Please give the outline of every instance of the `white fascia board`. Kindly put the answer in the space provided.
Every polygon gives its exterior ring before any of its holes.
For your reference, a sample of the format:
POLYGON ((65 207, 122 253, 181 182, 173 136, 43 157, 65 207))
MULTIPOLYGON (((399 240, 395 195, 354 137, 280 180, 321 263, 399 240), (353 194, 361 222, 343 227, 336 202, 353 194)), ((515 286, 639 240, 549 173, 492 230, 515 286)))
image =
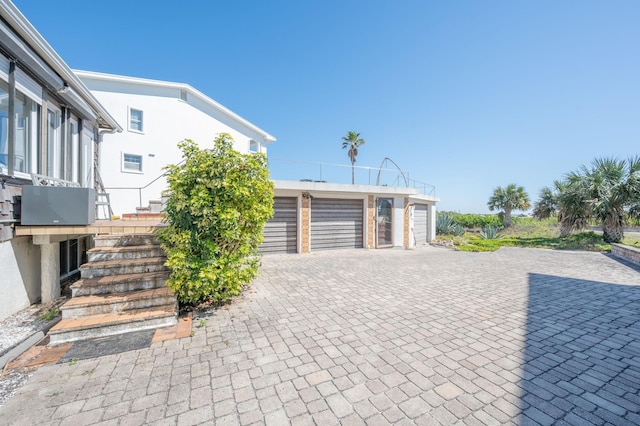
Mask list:
POLYGON ((386 186, 364 185, 340 184, 320 182, 293 181, 273 180, 275 193, 287 191, 300 191, 311 192, 311 196, 315 190, 319 194, 327 195, 336 194, 357 194, 361 195, 366 194, 373 194, 383 196, 421 197, 417 188, 407 187, 392 187, 386 186))
MULTIPOLYGON (((75 91, 77 95, 93 109, 98 117, 98 123, 101 127, 116 131, 120 133, 123 129, 98 101, 84 84, 73 72, 70 68, 57 53, 11 1, 7 0, 0 0, 0 15, 9 25, 28 45, 34 52, 42 58, 49 67, 60 76, 69 87, 75 91)), ((64 94, 60 94, 61 97, 64 98, 64 94)), ((61 87, 53 89, 63 89, 61 87)))
POLYGON ((276 142, 276 138, 255 125, 198 90, 188 84, 126 76, 80 70, 74 70, 75 74, 80 78, 119 83, 172 89, 183 90, 192 95, 221 112, 245 127, 261 135, 266 143, 276 142))

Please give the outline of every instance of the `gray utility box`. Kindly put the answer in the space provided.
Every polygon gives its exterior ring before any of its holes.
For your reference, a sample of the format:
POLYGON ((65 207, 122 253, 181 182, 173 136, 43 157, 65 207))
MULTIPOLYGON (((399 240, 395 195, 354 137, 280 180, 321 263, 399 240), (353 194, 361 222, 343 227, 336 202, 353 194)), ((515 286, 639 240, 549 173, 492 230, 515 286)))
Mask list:
POLYGON ((88 225, 95 222, 96 199, 96 191, 90 188, 68 187, 38 186, 24 186, 22 192, 21 225, 88 225))

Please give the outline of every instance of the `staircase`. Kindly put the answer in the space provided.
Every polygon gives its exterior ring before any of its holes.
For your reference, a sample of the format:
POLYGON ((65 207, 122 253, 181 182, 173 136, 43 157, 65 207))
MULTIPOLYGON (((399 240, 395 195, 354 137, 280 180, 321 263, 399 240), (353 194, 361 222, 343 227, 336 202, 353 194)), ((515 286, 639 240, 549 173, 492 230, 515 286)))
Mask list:
POLYGON ((154 235, 107 235, 94 237, 95 247, 88 251, 88 263, 81 266, 81 280, 71 286, 72 298, 61 307, 62 320, 49 331, 50 343, 54 344, 176 325, 177 321, 177 299, 166 283, 169 273, 164 264, 166 257, 154 235))

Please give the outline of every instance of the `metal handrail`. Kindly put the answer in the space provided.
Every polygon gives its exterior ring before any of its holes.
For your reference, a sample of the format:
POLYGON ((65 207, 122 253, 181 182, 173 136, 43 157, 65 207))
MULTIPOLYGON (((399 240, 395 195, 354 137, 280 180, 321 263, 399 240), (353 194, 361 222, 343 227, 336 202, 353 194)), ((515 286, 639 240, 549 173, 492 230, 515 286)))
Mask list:
MULTIPOLYGON (((435 196, 435 186, 409 177, 409 173, 399 168, 397 164, 387 157, 378 168, 363 166, 353 166, 357 169, 367 172, 369 176, 368 180, 370 185, 374 182, 372 178, 377 176, 375 183, 376 187, 380 185, 380 180, 381 172, 390 172, 398 175, 391 185, 394 186, 398 184, 401 176, 406 187, 411 187, 419 189, 424 195, 435 196), (385 162, 391 161, 397 169, 383 168, 385 162), (371 172, 374 172, 373 177, 371 172)), ((319 181, 324 181, 324 169, 333 167, 347 169, 353 167, 350 165, 318 162, 299 160, 284 159, 284 158, 269 157, 268 161, 289 163, 294 164, 319 166, 319 181)))
MULTIPOLYGON (((161 178, 166 176, 168 173, 168 171, 163 172, 163 173, 152 180, 145 185, 140 187, 105 187, 105 190, 109 189, 112 190, 132 190, 136 189, 139 193, 139 207, 142 207, 142 190, 147 188, 161 178)), ((183 159, 182 161, 177 164, 178 165, 184 163, 187 159, 183 159)))

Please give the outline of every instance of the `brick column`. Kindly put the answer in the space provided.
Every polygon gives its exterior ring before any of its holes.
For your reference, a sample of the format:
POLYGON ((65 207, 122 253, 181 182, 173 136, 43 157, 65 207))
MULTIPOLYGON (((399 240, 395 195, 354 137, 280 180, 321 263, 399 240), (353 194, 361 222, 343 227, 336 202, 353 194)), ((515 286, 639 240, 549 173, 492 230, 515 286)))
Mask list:
POLYGON ((375 240, 374 242, 375 234, 375 212, 374 195, 368 195, 367 220, 367 248, 375 248, 375 240))
POLYGON ((301 236, 301 253, 310 253, 310 198, 305 198, 303 195, 302 199, 301 212, 301 224, 300 228, 301 236))

